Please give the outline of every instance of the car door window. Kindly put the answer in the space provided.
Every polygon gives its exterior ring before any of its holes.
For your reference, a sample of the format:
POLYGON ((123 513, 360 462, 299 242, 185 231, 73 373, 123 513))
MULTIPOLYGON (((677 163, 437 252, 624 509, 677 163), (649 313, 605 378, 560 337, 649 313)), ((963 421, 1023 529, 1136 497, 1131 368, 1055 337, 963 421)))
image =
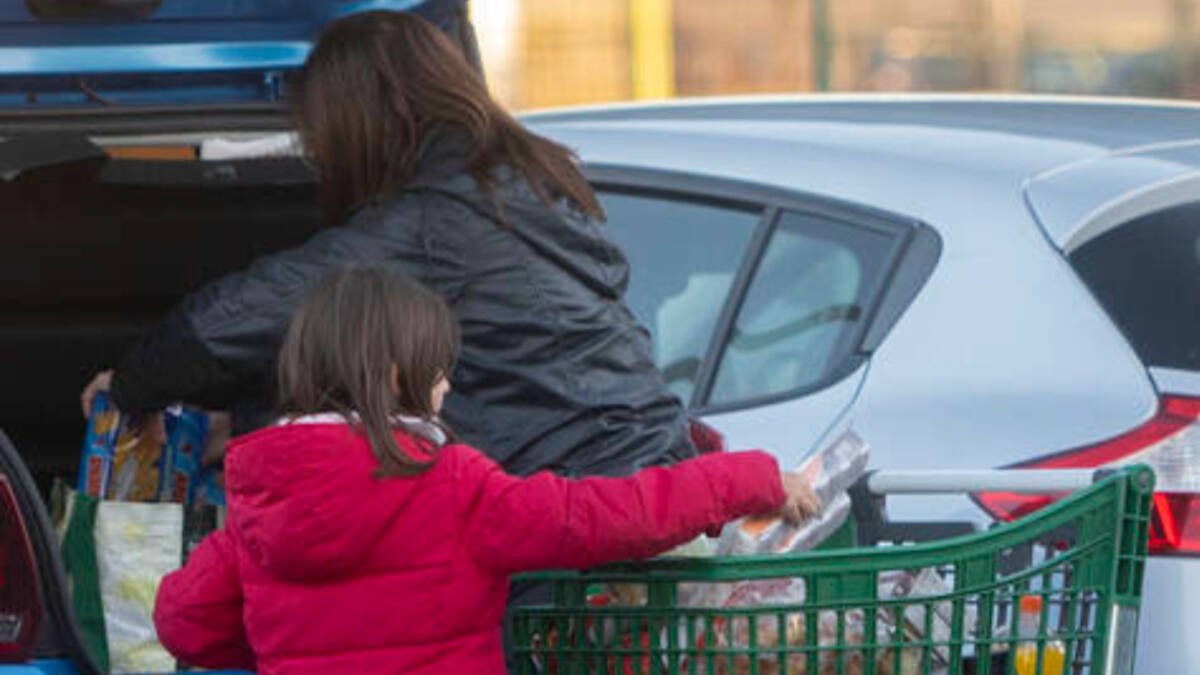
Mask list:
POLYGON ((854 351, 854 338, 860 334, 868 306, 877 290, 893 248, 893 235, 800 212, 784 212, 773 232, 738 312, 723 350, 708 405, 724 405, 793 392, 799 393, 820 384, 842 366, 854 351))
POLYGON ((683 199, 662 194, 621 192, 601 189, 598 196, 606 212, 608 231, 630 261, 631 277, 626 299, 634 314, 652 333, 656 361, 672 391, 687 403, 692 397, 696 376, 708 350, 714 329, 761 216, 761 208, 683 199))

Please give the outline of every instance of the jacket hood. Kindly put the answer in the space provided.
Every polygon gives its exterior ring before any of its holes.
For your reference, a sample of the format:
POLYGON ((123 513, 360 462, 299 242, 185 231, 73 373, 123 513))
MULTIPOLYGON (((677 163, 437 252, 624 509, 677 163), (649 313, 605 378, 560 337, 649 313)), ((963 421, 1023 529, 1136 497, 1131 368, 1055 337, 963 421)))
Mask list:
MULTIPOLYGON (((226 460, 226 489, 230 508, 228 525, 257 565, 283 580, 306 581, 335 577, 352 568, 373 549, 385 529, 412 499, 418 481, 400 478, 376 478, 373 473, 378 464, 365 437, 348 424, 336 422, 294 422, 264 429, 231 441, 226 460)), ((427 457, 430 444, 398 431, 396 437, 401 449, 416 457, 427 457)))

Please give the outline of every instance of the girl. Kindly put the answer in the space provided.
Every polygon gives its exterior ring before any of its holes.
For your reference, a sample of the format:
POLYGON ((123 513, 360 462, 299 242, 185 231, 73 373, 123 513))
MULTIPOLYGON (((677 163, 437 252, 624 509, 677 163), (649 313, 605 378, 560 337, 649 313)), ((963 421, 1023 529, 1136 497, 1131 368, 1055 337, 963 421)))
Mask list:
POLYGON ((406 278, 378 269, 350 268, 323 280, 292 320, 279 360, 279 382, 287 416, 278 424, 233 441, 227 459, 228 523, 198 547, 184 568, 163 579, 154 616, 160 641, 183 662, 202 667, 256 669, 261 673, 504 673, 500 627, 511 573, 550 567, 582 567, 656 555, 741 515, 775 512, 795 521, 820 509, 814 494, 798 475, 780 473, 775 460, 761 451, 707 455, 666 468, 649 468, 626 478, 566 479, 545 471, 524 479, 512 476, 481 452, 456 442, 438 418, 457 353, 458 328, 447 305, 435 294, 406 278))

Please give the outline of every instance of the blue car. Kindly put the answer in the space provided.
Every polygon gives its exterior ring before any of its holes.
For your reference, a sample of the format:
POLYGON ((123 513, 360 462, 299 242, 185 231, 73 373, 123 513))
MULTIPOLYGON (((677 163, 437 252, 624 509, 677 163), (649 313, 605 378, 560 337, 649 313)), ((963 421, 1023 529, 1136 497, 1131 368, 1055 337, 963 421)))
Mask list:
POLYGON ((70 605, 58 544, 42 500, 52 476, 72 473, 82 435, 75 395, 86 372, 117 359, 132 337, 182 294, 215 275, 246 266, 256 255, 305 240, 321 222, 310 171, 300 161, 215 162, 177 161, 196 158, 196 139, 217 135, 236 140, 242 133, 288 129, 291 121, 284 102, 288 77, 299 69, 321 27, 341 15, 374 9, 414 10, 442 26, 477 58, 463 0, 12 0, 0 6, 0 196, 0 360, 0 673, 99 673, 86 651, 70 605))

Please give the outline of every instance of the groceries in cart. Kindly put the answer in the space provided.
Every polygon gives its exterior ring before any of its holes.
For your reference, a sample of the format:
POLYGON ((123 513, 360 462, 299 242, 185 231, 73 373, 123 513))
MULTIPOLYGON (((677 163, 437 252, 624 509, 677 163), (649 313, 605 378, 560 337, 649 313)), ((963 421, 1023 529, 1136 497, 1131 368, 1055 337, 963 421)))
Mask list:
POLYGON ((89 650, 106 671, 119 672, 174 671, 176 663, 157 641, 152 616, 155 596, 161 578, 178 567, 192 548, 222 521, 225 500, 219 452, 213 452, 213 443, 223 444, 224 419, 217 415, 217 433, 213 433, 212 414, 177 406, 145 419, 135 419, 116 410, 106 392, 97 393, 88 422, 75 493, 63 499, 61 526, 64 559, 71 579, 73 599, 89 650))
MULTIPOLYGON (((951 594, 952 586, 933 569, 885 572, 878 575, 876 599, 880 604, 873 612, 873 639, 867 639, 872 625, 866 614, 871 608, 805 611, 807 595, 804 579, 787 577, 749 580, 733 583, 679 583, 675 601, 690 617, 677 623, 673 641, 664 626, 655 636, 646 624, 627 622, 618 632, 619 621, 597 618, 586 625, 587 639, 597 644, 648 645, 652 639, 660 649, 675 645, 686 651, 679 661, 679 671, 701 675, 772 675, 782 672, 857 675, 865 672, 866 652, 852 647, 869 643, 880 646, 874 653, 874 672, 880 675, 909 675, 946 672, 950 662, 949 649, 953 611, 950 601, 924 601, 951 594), (922 644, 936 644, 930 651, 927 672, 922 644), (810 625, 815 630, 816 642, 809 642, 810 625)), ((587 600, 591 607, 645 607, 648 601, 644 585, 615 583, 600 587, 587 600)), ((965 635, 975 630, 976 608, 966 607, 961 619, 965 635)), ((613 666, 623 662, 610 659, 608 673, 636 672, 613 666)))

